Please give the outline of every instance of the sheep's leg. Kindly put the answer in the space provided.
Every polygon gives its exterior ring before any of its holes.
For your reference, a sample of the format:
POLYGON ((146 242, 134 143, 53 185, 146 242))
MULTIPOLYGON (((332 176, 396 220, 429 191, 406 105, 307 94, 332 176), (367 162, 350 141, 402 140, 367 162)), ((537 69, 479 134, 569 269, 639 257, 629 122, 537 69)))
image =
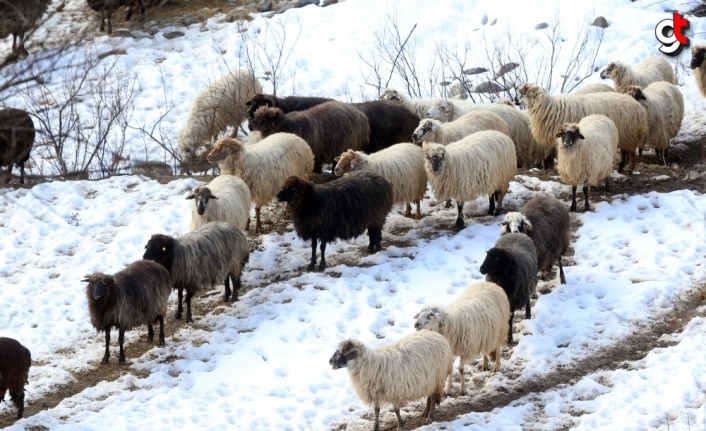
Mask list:
POLYGON ((164 317, 160 315, 158 317, 160 330, 159 328, 159 342, 158 346, 162 347, 165 346, 165 341, 164 322, 164 317))
POLYGON ((466 361, 466 357, 462 356, 461 356, 459 360, 459 364, 458 369, 460 377, 461 389, 460 394, 462 395, 466 395, 465 386, 464 370, 466 361))
POLYGON ((450 392, 451 394, 453 384, 452 383, 452 378, 453 372, 452 372, 448 374, 447 383, 445 388, 444 391, 446 395, 450 395, 450 392))
POLYGON ((571 212, 575 212, 576 210, 577 205, 576 200, 576 195, 577 187, 576 185, 572 185, 572 203, 570 209, 571 212))
POLYGON ((312 255, 310 263, 308 267, 308 271, 312 271, 315 269, 316 261, 316 255, 317 239, 316 237, 312 237, 312 255))
POLYGON ((106 11, 102 10, 100 12, 100 29, 99 27, 100 32, 104 32, 105 30, 104 26, 105 16, 105 12, 106 11))
POLYGON ((228 302, 230 301, 231 293, 230 281, 231 277, 229 273, 225 279, 224 286, 225 290, 224 293, 224 302, 228 302))
POLYGON ((105 351, 104 356, 101 362, 103 364, 107 364, 109 361, 109 354, 110 332, 110 326, 106 326, 108 327, 104 327, 105 337, 105 351))
POLYGON ((562 263, 562 259, 561 254, 558 259, 558 263, 560 276, 560 284, 566 284, 566 281, 563 269, 562 263))
POLYGON ((585 203, 584 204, 584 209, 587 213, 590 209, 589 205, 588 190, 588 183, 584 183, 583 186, 583 191, 585 203))
POLYGON ((322 240, 320 245, 321 257, 319 268, 320 271, 324 271, 326 267, 325 256, 325 254, 326 242, 322 240))
POLYGON ((609 192, 610 190, 610 184, 609 177, 608 175, 605 179, 604 186, 604 190, 605 192, 609 192))
POLYGON ((183 311, 183 307, 182 303, 183 297, 183 291, 182 287, 177 289, 178 293, 178 307, 174 317, 177 319, 181 319, 183 311))
POLYGON ((421 200, 419 199, 417 200, 415 200, 416 206, 416 215, 415 219, 418 220, 422 219, 421 218, 421 214, 420 205, 421 200))
POLYGON ((21 387, 19 390, 12 389, 9 391, 11 399, 14 404, 18 409, 17 414, 17 419, 21 419, 23 417, 24 407, 24 391, 21 387))
POLYGON ((456 224, 455 224, 457 232, 462 230, 465 226, 465 222, 464 224, 462 209, 463 210, 464 201, 460 200, 458 201, 457 202, 457 212, 458 210, 457 217, 456 224))
POLYGON ((627 154, 627 158, 628 168, 626 172, 626 174, 631 175, 633 174, 636 162, 636 158, 634 150, 631 152, 626 152, 627 154))
POLYGON ((20 165, 20 184, 24 184, 24 178, 25 172, 24 167, 24 163, 23 161, 20 165))
POLYGON ((381 232, 382 228, 378 227, 368 227, 368 231, 369 241, 368 251, 374 253, 381 250, 381 239, 382 235, 381 232))
POLYGON ((511 307, 510 317, 509 319, 509 323, 508 338, 507 336, 508 343, 512 343, 513 341, 513 321, 514 311, 515 311, 514 307, 511 307))
POLYGON ((152 323, 149 323, 148 326, 148 331, 147 342, 149 343, 153 343, 154 335, 154 329, 152 323))
MULTIPOLYGON (((641 162, 643 150, 643 148, 639 148, 638 151, 638 157, 637 161, 640 162, 641 162)), ((658 151, 657 149, 656 152, 658 151)))
POLYGON ((112 22, 111 18, 112 10, 109 9, 107 12, 108 30, 108 34, 112 34, 112 22))
MULTIPOLYGON (((430 397, 431 400, 429 410, 426 421, 426 424, 430 424, 434 421, 434 417, 436 402, 436 398, 437 398, 436 394, 435 394, 430 397)), ((400 429, 402 429, 401 426, 400 429)))
POLYGON ((482 357, 482 361, 481 370, 483 371, 487 371, 489 366, 489 359, 487 355, 483 353, 482 357))
POLYGON ((375 431, 379 431, 380 427, 379 426, 379 417, 380 409, 379 405, 375 404, 374 407, 374 425, 373 430, 375 431))
POLYGON ((255 207, 256 219, 256 226, 255 233, 258 234, 261 232, 261 224, 260 211, 260 207, 258 206, 255 207))
POLYGON ((497 206, 494 215, 500 215, 502 211, 502 204, 505 194, 500 191, 495 191, 494 196, 495 201, 497 202, 497 206))
POLYGON ((495 361, 494 372, 498 372, 500 368, 500 347, 497 347, 493 352, 494 357, 495 355, 495 361))
POLYGON ((525 313, 526 311, 525 315, 526 319, 530 319, 531 317, 531 313, 530 298, 528 297, 526 302, 525 313))
POLYGON ((494 196, 495 195, 491 194, 489 196, 489 204, 488 215, 493 215, 495 212, 495 203, 494 196))
POLYGON ((125 329, 123 328, 119 328, 119 338, 118 338, 120 350, 119 355, 119 364, 125 364, 126 360, 125 358, 124 347, 124 341, 125 329))
POLYGON ((246 224, 245 230, 249 230, 250 222, 250 217, 248 217, 246 224))
POLYGON ((235 279, 234 280, 233 285, 233 297, 232 301, 235 302, 239 301, 238 296, 239 289, 241 288, 242 284, 241 280, 241 276, 235 277, 233 277, 233 275, 230 276, 235 279))
POLYGON ((399 407, 395 406, 394 409, 394 411, 397 417, 398 423, 398 428, 399 430, 403 430, 404 428, 404 423, 402 420, 399 407))
POLYGON ((452 201, 453 200, 449 199, 445 202, 445 208, 451 208, 451 205, 452 201))
POLYGON ((423 409, 422 417, 427 417, 430 410, 430 405, 433 401, 431 396, 428 396, 426 399, 426 403, 424 411, 423 409))
POLYGON ((193 296, 193 293, 187 290, 186 295, 186 299, 185 297, 186 303, 187 312, 186 319, 186 323, 193 323, 191 308, 191 300, 193 296))

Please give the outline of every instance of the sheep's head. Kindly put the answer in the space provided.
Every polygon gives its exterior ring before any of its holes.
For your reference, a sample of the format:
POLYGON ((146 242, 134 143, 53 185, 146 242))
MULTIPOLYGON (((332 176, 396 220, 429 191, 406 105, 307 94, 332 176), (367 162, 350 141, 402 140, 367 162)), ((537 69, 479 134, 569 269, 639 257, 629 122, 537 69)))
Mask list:
POLYGON ((260 131, 263 137, 267 137, 276 131, 279 126, 284 119, 284 114, 282 110, 278 108, 272 108, 265 106, 261 106, 255 111, 254 118, 248 122, 249 131, 260 131))
POLYGON ((187 200, 193 199, 198 213, 199 215, 203 215, 208 205, 208 201, 211 199, 218 199, 218 197, 212 194, 211 190, 206 186, 199 186, 194 189, 190 195, 186 196, 187 200))
POLYGON ((519 212, 510 212, 505 215, 504 219, 501 223, 500 230, 500 234, 503 235, 509 233, 521 233, 529 235, 532 228, 531 222, 522 214, 519 212))
POLYGON ((416 145, 420 145, 424 141, 431 141, 432 136, 439 128, 437 120, 429 119, 422 119, 412 135, 412 140, 416 145))
POLYGON ((600 73, 600 77, 603 79, 611 79, 617 75, 621 69, 622 69, 626 66, 622 63, 617 61, 613 61, 608 64, 600 73))
POLYGON ((426 114, 426 118, 436 119, 437 120, 450 119, 454 111, 454 105, 446 99, 440 101, 435 104, 428 110, 426 114))
POLYGON ((171 270, 171 263, 172 261, 171 254, 176 244, 174 238, 163 234, 153 234, 145 247, 145 251, 143 255, 143 259, 148 259, 156 262, 164 266, 167 270, 171 270))
POLYGON ((517 87, 517 93, 523 100, 526 106, 530 100, 533 100, 540 94, 544 91, 541 87, 535 84, 525 83, 517 87))
POLYGON ((207 161, 210 163, 217 163, 232 155, 237 155, 242 150, 243 144, 238 139, 226 137, 224 137, 217 140, 213 145, 207 156, 207 161))
POLYGON ((702 45, 697 45, 692 48, 691 52, 692 56, 690 64, 690 67, 692 70, 696 68, 701 66, 703 61, 706 56, 706 46, 702 45))
POLYGON ((416 320, 413 327, 417 330, 426 329, 439 332, 444 323, 443 320, 443 314, 438 306, 425 306, 421 311, 414 316, 416 320))
POLYGON ((513 107, 515 107, 515 103, 511 100, 508 98, 500 98, 493 103, 497 104, 506 105, 513 107))
POLYGON ((430 169, 434 172, 439 174, 443 171, 445 164, 446 148, 440 144, 424 142, 422 146, 425 154, 425 158, 427 169, 430 169))
POLYGON ((359 342, 352 340, 345 340, 340 343, 338 350, 336 350, 328 362, 334 370, 347 367, 353 361, 362 353, 363 346, 359 342))
POLYGON ((576 142, 580 139, 585 139, 581 133, 579 127, 578 123, 564 123, 557 134, 556 133, 556 138, 560 140, 558 145, 562 145, 566 149, 572 148, 576 142))
POLYGON ((337 176, 341 176, 346 173, 356 170, 359 166, 360 159, 360 155, 355 151, 351 149, 343 153, 339 156, 334 159, 337 163, 334 169, 334 174, 337 176))
POLYGON ((256 110, 262 106, 273 107, 277 106, 274 97, 266 94, 258 93, 252 97, 250 101, 246 102, 247 110, 247 117, 250 121, 254 118, 256 110))
POLYGON ((303 178, 296 176, 290 176, 285 181, 281 189, 277 194, 276 197, 279 202, 288 202, 291 204, 295 204, 313 192, 314 186, 312 183, 303 178))
POLYGON ((629 95, 637 101, 643 100, 647 100, 643 92, 641 87, 636 85, 631 85, 630 87, 629 85, 625 91, 625 94, 629 95))
POLYGON ((504 271, 506 265, 507 257, 506 252, 497 248, 493 247, 486 252, 486 256, 484 260, 479 269, 481 274, 496 274, 504 271))
POLYGON ((405 101, 405 97, 395 89, 389 89, 389 88, 384 90, 380 97, 381 100, 387 99, 391 100, 395 100, 400 102, 404 102, 405 101))
POLYGON ((111 287, 115 284, 115 280, 113 276, 100 272, 96 272, 92 274, 86 275, 82 282, 88 282, 86 289, 86 294, 89 301, 93 300, 97 301, 109 295, 111 287))

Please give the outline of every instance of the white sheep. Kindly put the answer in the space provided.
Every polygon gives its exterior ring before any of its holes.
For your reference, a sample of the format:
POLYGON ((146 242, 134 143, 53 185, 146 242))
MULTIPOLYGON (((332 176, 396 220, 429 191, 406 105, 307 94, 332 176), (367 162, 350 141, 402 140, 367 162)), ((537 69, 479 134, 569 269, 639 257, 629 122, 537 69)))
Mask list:
POLYGON ((307 177, 312 173, 314 165, 314 156, 310 147, 302 138, 290 133, 275 133, 254 144, 244 145, 236 139, 224 137, 215 142, 212 149, 206 159, 211 163, 218 163, 222 174, 238 175, 245 182, 250 190, 255 207, 256 219, 256 233, 260 233, 261 229, 260 211, 262 206, 270 203, 282 186, 286 178, 293 175, 307 177))
POLYGON ((592 83, 570 93, 570 94, 574 95, 589 94, 607 92, 615 92, 614 88, 613 88, 606 84, 600 83, 592 83))
POLYGON ((328 362, 334 370, 347 367, 352 385, 362 402, 374 406, 375 420, 373 430, 379 430, 379 418, 380 406, 387 403, 392 404, 398 421, 398 429, 403 430, 403 423, 399 410, 409 402, 427 396, 427 406, 423 413, 427 424, 433 422, 435 406, 442 399, 445 379, 452 371, 454 357, 449 344, 443 336, 433 331, 424 330, 411 333, 396 341, 386 345, 372 348, 359 341, 350 339, 341 342, 328 362))
POLYGON ((654 55, 645 58, 641 61, 632 69, 629 65, 619 61, 614 61, 608 64, 600 73, 601 79, 613 79, 616 92, 624 93, 627 87, 631 85, 637 85, 643 88, 654 82, 661 81, 666 81, 676 85, 676 81, 673 68, 667 59, 662 56, 654 55))
POLYGON ((508 124, 499 116, 493 112, 482 110, 478 110, 466 114, 453 121, 443 123, 438 120, 428 118, 422 119, 412 135, 412 141, 416 144, 420 144, 424 141, 446 145, 460 140, 467 136, 480 131, 489 130, 496 130, 510 137, 510 130, 508 124))
POLYGON ((233 128, 232 136, 234 137, 238 128, 247 117, 247 107, 245 103, 262 90, 260 83, 248 70, 238 69, 229 72, 207 86, 195 97, 187 117, 186 123, 179 135, 179 150, 186 164, 195 165, 205 165, 205 156, 209 151, 200 154, 199 150, 203 145, 208 149, 211 143, 229 126, 233 128))
POLYGON ((430 184, 436 199, 441 201, 453 198, 457 200, 458 214, 455 227, 460 231, 464 226, 462 210, 465 201, 475 199, 481 195, 489 195, 489 207, 488 214, 498 215, 502 209, 502 202, 517 169, 515 149, 511 139, 505 134, 495 131, 482 131, 469 136, 460 141, 445 146, 437 143, 423 143, 426 161, 425 166, 430 184))
POLYGON ((558 150, 558 160, 557 169, 563 182, 572 185, 572 200, 571 211, 576 211, 576 186, 582 182, 585 201, 585 211, 589 211, 588 190, 588 184, 595 186, 605 178, 605 191, 609 190, 609 177, 613 168, 618 142, 619 131, 611 119, 603 115, 589 115, 577 123, 564 123, 557 134, 556 139, 558 150))
MULTIPOLYGON (((666 166, 666 154, 670 139, 676 136, 680 128, 684 115, 684 99, 678 87, 665 81, 657 81, 642 89, 638 86, 627 86, 626 93, 646 108, 649 127, 645 143, 655 150, 657 158, 657 163, 666 166)), ((640 156, 643 149, 640 149, 640 156)))
POLYGON ((436 98, 412 98, 403 94, 397 90, 388 88, 384 90, 380 97, 381 100, 389 99, 390 100, 396 100, 403 103, 405 106, 421 119, 425 117, 426 112, 437 102, 442 99, 436 98))
POLYGON ((411 217, 411 206, 408 202, 416 202, 416 217, 418 221, 421 217, 420 203, 426 191, 427 179, 424 163, 425 163, 424 152, 420 147, 411 143, 399 143, 369 155, 361 151, 348 150, 334 159, 337 163, 334 169, 334 175, 339 176, 352 171, 366 170, 377 174, 388 180, 393 185, 393 203, 406 204, 405 217, 411 217))
POLYGON ((249 220, 251 201, 251 194, 249 188, 243 180, 233 175, 220 175, 206 185, 197 187, 186 198, 194 201, 191 209, 192 215, 190 228, 192 232, 209 222, 216 221, 225 221, 241 229, 245 229, 249 220))
MULTIPOLYGON (((428 329, 439 333, 447 339, 454 355, 460 357, 458 369, 460 374, 461 386, 461 394, 465 396, 464 366, 480 354, 483 355, 482 370, 488 370, 488 355, 494 355, 495 361, 494 372, 498 371, 500 367, 500 349, 506 342, 506 338, 509 328, 510 304, 505 291, 495 283, 481 281, 473 284, 465 290, 459 296, 446 306, 435 304, 424 306, 421 311, 414 316, 416 320, 414 326, 416 330, 428 329)), ((448 396, 452 387, 452 377, 450 374, 445 391, 448 396)))
POLYGON ((619 132, 619 140, 618 147, 621 151, 621 159, 618 166, 618 172, 622 172, 624 165, 629 164, 627 174, 632 174, 635 164, 635 150, 643 147, 648 127, 646 110, 639 103, 629 96, 615 92, 609 92, 578 95, 563 94, 551 96, 544 89, 534 84, 526 84, 518 86, 518 94, 522 97, 530 117, 532 134, 538 143, 548 146, 556 146, 556 137, 563 123, 577 123, 584 117, 594 114, 605 115, 613 121, 619 132))
POLYGON ((690 68, 694 71, 694 76, 699 90, 702 96, 706 97, 706 67, 704 67, 703 62, 704 58, 706 58, 706 46, 702 45, 696 45, 692 47, 691 52, 692 56, 690 64, 690 68))

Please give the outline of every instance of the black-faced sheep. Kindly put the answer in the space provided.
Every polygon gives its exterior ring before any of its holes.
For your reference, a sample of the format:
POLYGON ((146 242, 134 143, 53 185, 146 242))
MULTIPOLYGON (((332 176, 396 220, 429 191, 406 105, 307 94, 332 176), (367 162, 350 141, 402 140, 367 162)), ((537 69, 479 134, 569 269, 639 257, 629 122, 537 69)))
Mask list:
POLYGON ((500 214, 502 207, 502 201, 517 170, 517 165, 514 145, 508 135, 495 131, 482 131, 468 136, 462 140, 445 146, 440 144, 424 142, 423 146, 426 160, 425 166, 432 191, 439 202, 452 198, 457 200, 458 215, 455 226, 458 231, 465 227, 462 211, 464 201, 473 200, 482 195, 489 195, 489 207, 488 214, 500 214))
MULTIPOLYGON (((645 143, 655 150, 657 157, 657 163, 666 166, 666 155, 669 145, 670 139, 676 136, 680 128, 684 115, 684 100, 682 94, 676 85, 663 81, 657 81, 642 89, 637 86, 628 86, 625 92, 646 108, 649 127, 645 143)), ((639 150, 641 156, 642 149, 639 150)))
POLYGON ((287 178, 282 188, 276 197, 281 202, 286 202, 298 236, 305 241, 311 239, 312 245, 312 256, 308 270, 315 269, 317 240, 321 242, 321 258, 319 270, 323 271, 326 267, 325 254, 326 244, 337 239, 347 240, 359 236, 367 229, 369 240, 368 251, 375 252, 381 250, 382 229, 387 215, 391 210, 393 203, 393 188, 389 181, 371 172, 363 171, 356 171, 328 183, 317 185, 302 178, 294 176, 287 178))
POLYGON ((628 165, 627 174, 633 173, 636 160, 635 150, 643 147, 648 128, 646 110, 639 103, 629 96, 615 92, 609 92, 578 95, 549 95, 545 89, 533 84, 523 84, 518 87, 518 93, 523 99, 531 119, 531 132, 539 144, 550 146, 556 146, 556 136, 564 123, 577 123, 584 117, 594 114, 605 115, 613 121, 619 132, 619 140, 618 147, 621 151, 621 159, 618 166, 618 172, 622 172, 626 162, 628 165))
POLYGON ((588 184, 596 186, 601 180, 605 180, 605 191, 609 191, 609 177, 613 169, 618 141, 618 130, 615 125, 608 117, 601 115, 590 115, 581 119, 580 123, 565 123, 559 130, 556 136, 558 152, 558 160, 557 169, 563 182, 572 185, 572 199, 571 212, 576 211, 576 192, 578 184, 583 184, 583 190, 585 201, 584 210, 589 211, 588 184))
POLYGON ((531 318, 530 299, 535 292, 538 280, 537 275, 538 270, 536 250, 533 241, 526 235, 518 233, 509 233, 500 237, 492 248, 488 250, 485 259, 480 267, 480 273, 486 275, 486 281, 498 284, 506 292, 510 305, 510 312, 508 336, 508 341, 513 342, 513 316, 515 310, 525 307, 525 315, 527 319, 531 318))
MULTIPOLYGON (((108 22, 108 34, 112 34, 112 23, 111 18, 112 12, 118 9, 118 8, 127 6, 131 8, 135 1, 136 0, 87 0, 87 3, 90 8, 100 14, 100 31, 105 32, 105 23, 106 17, 108 22)), ((132 13, 132 9, 130 9, 129 15, 132 13)))
POLYGON ((225 221, 241 229, 246 229, 249 218, 251 202, 251 196, 249 188, 242 179, 234 175, 220 175, 206 185, 196 187, 185 199, 193 200, 190 230, 194 231, 207 223, 215 221, 225 221))
POLYGON ((449 344, 443 336, 433 331, 423 330, 409 334, 390 344, 372 348, 359 341, 350 339, 341 342, 329 361, 333 369, 347 368, 354 389, 363 403, 373 405, 375 417, 373 430, 379 430, 379 416, 381 404, 392 404, 398 421, 398 429, 402 430, 404 425, 400 413, 400 408, 410 402, 423 397, 427 397, 427 405, 423 413, 427 424, 433 422, 435 406, 442 399, 445 379, 452 371, 454 357, 449 344))
POLYGON ((0 167, 7 166, 7 175, 9 180, 14 165, 20 167, 20 184, 24 184, 24 164, 29 159, 30 153, 34 143, 35 135, 35 128, 31 116, 25 111, 18 109, 10 108, 0 109, 0 167))
POLYGON ((105 331, 105 352, 101 364, 108 364, 109 357, 110 329, 115 326, 119 331, 119 364, 126 363, 123 344, 125 331, 130 331, 133 327, 148 324, 148 342, 153 342, 154 334, 153 322, 159 321, 159 346, 165 346, 164 317, 167 311, 168 299, 172 289, 169 272, 160 264, 146 260, 140 260, 130 264, 120 271, 112 275, 97 272, 85 276, 82 282, 88 282, 86 293, 90 321, 98 332, 105 331))
POLYGON ((197 165, 199 164, 206 165, 206 156, 210 150, 211 143, 230 125, 233 129, 233 138, 237 132, 237 128, 247 117, 246 101, 250 100, 253 95, 262 91, 260 83, 253 74, 246 70, 241 69, 231 71, 205 87, 195 98, 190 109, 185 126, 179 133, 179 151, 187 164, 197 165), (206 151, 202 153, 198 151, 202 146, 206 146, 206 151))
POLYGON ((412 112, 404 105, 400 102, 392 100, 375 100, 358 103, 352 103, 351 105, 358 108, 366 115, 370 129, 369 145, 364 149, 369 154, 379 151, 401 142, 408 142, 410 134, 414 131, 421 119, 412 112))
POLYGON ((17 49, 24 50, 24 45, 26 32, 34 28, 37 22, 45 13, 51 0, 2 0, 0 3, 0 40, 5 39, 10 33, 13 37, 12 48, 13 52, 17 49))
POLYGON ((421 217, 420 203, 425 194, 427 182, 424 153, 419 146, 409 143, 399 143, 378 152, 368 155, 360 151, 348 150, 335 159, 337 163, 334 169, 334 174, 338 176, 354 171, 368 171, 379 175, 388 180, 393 185, 393 204, 406 204, 405 217, 411 217, 411 207, 409 202, 416 202, 416 217, 418 221, 421 217))
POLYGON ((441 99, 437 98, 412 98, 406 95, 405 95, 394 89, 385 89, 379 98, 382 100, 394 100, 402 103, 420 119, 424 118, 428 110, 441 99))
POLYGON ((661 81, 666 81, 676 85, 676 81, 673 68, 669 61, 662 56, 654 55, 645 58, 632 68, 628 64, 618 61, 614 61, 608 64, 600 73, 601 79, 613 79, 616 92, 624 93, 628 86, 632 85, 636 85, 643 88, 654 82, 661 81))
POLYGON ((690 63, 690 68, 694 71, 694 75, 697 86, 702 96, 706 97, 706 66, 705 68, 703 62, 706 57, 706 46, 702 45, 696 45, 692 47, 691 53, 692 55, 690 63))
POLYGON ((613 88, 606 84, 598 83, 592 83, 570 93, 570 94, 574 95, 589 94, 607 92, 616 92, 613 88))
POLYGON ((254 119, 249 122, 249 130, 254 131, 260 131, 264 139, 272 134, 281 132, 292 133, 304 139, 311 148, 315 158, 314 171, 321 174, 324 163, 331 163, 335 165, 333 159, 347 149, 364 150, 368 145, 369 141, 370 129, 367 118, 359 109, 345 103, 333 101, 324 103, 303 111, 296 111, 286 114, 279 108, 260 107, 255 113, 254 119))
POLYGON ((252 120, 256 110, 262 106, 266 106, 272 108, 279 108, 285 113, 296 111, 302 111, 317 105, 335 100, 330 98, 316 97, 289 96, 281 98, 274 95, 258 93, 246 102, 247 110, 247 116, 248 120, 252 120))
POLYGON ((222 174, 230 174, 239 176, 247 184, 255 204, 256 222, 255 232, 259 234, 261 230, 261 224, 260 211, 262 206, 270 203, 287 177, 294 175, 307 177, 312 173, 314 164, 314 156, 308 144, 302 138, 290 133, 275 133, 252 145, 244 145, 235 138, 220 138, 214 145, 207 158, 210 163, 218 162, 222 174))
POLYGON ((0 401, 4 399, 6 393, 9 391, 11 399, 17 409, 17 419, 22 419, 24 411, 24 402, 25 394, 24 387, 28 382, 28 376, 31 363, 31 353, 27 348, 14 339, 6 337, 0 337, 0 401))
POLYGON ((173 286, 178 292, 179 305, 175 317, 180 320, 183 311, 182 300, 184 290, 186 291, 187 323, 193 322, 191 311, 191 297, 198 291, 221 283, 225 284, 224 301, 237 301, 242 271, 249 258, 249 248, 246 237, 242 230, 226 222, 211 222, 194 231, 176 238, 162 234, 153 234, 146 246, 143 258, 153 260, 163 265, 170 273, 173 286), (229 279, 233 282, 232 299, 229 279))
POLYGON ((556 198, 538 195, 524 204, 520 212, 511 212, 506 214, 500 228, 501 235, 509 233, 522 233, 527 235, 533 240, 536 249, 538 266, 544 279, 551 269, 555 261, 558 265, 561 285, 566 282, 562 264, 562 256, 567 253, 570 242, 570 219, 568 210, 565 205, 556 198))
POLYGON ((438 143, 444 145, 459 141, 465 137, 480 131, 489 130, 495 130, 511 137, 508 124, 499 116, 493 112, 482 110, 477 110, 463 115, 457 119, 449 122, 443 123, 437 120, 428 118, 421 120, 412 135, 412 141, 416 144, 420 144, 425 141, 432 143, 438 143))
MULTIPOLYGON (((418 330, 428 329, 439 333, 445 337, 451 347, 454 357, 460 356, 458 369, 460 374, 461 386, 461 394, 465 396, 464 366, 480 354, 483 355, 482 370, 488 370, 488 355, 493 354, 495 359, 494 372, 498 371, 500 367, 500 349, 505 344, 508 331, 508 317, 510 313, 510 307, 508 298, 503 289, 496 284, 487 282, 479 282, 472 285, 462 292, 459 296, 446 306, 436 304, 424 306, 421 311, 414 316, 416 320, 414 327, 418 330)), ((452 377, 450 373, 446 388, 446 395, 452 390, 452 377)))

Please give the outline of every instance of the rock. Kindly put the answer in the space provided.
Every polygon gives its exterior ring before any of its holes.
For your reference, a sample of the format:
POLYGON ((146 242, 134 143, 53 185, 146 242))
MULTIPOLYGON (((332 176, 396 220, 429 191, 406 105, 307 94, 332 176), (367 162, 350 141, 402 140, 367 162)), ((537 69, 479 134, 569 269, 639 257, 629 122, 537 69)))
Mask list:
POLYGON ((166 39, 174 39, 176 38, 185 36, 185 33, 181 31, 175 30, 177 31, 171 31, 163 34, 163 37, 166 39))
POLYGON ((689 171, 689 172, 684 178, 684 180, 692 180, 697 179, 697 178, 702 175, 699 172, 695 171, 689 171))
POLYGON ((535 27, 536 30, 540 30, 548 27, 549 26, 548 23, 544 22, 537 24, 535 27))
POLYGON ((605 17, 601 16, 597 16, 591 24, 591 26, 595 26, 604 29, 608 27, 609 25, 605 17))
POLYGON ((488 19, 487 14, 484 13, 481 18, 481 23, 482 25, 486 25, 488 21, 488 19))
POLYGON ((188 27, 190 25, 196 22, 196 18, 191 14, 186 14, 188 15, 184 15, 181 20, 183 25, 188 27))
POLYGON ((487 81, 482 83, 475 87, 474 91, 477 93, 498 93, 502 91, 507 91, 507 89, 496 83, 491 81, 487 81))
POLYGON ((325 7, 334 4, 338 3, 338 0, 323 0, 322 6, 325 7))
POLYGON ((675 171, 679 170, 679 165, 676 163, 674 163, 670 165, 671 169, 675 171))
POLYGON ((471 75, 483 73, 488 72, 488 69, 487 69, 480 67, 476 67, 468 69, 467 69, 462 72, 466 75, 471 75))
POLYGON ((236 13, 232 11, 225 15, 225 22, 231 23, 235 21, 236 21, 236 13))
POLYGON ((124 50, 126 49, 118 48, 119 49, 114 49, 97 55, 98 59, 103 59, 109 56, 116 55, 125 55, 128 53, 124 50))
POLYGON ((271 11, 273 6, 271 1, 265 0, 260 2, 257 6, 257 11, 262 13, 271 11))
POLYGON ((302 7, 310 5, 317 5, 319 4, 319 0, 296 0, 297 5, 295 6, 298 7, 302 7))
POLYGON ((127 29, 121 28, 119 29, 114 29, 112 33, 112 37, 134 37, 130 31, 127 29))

